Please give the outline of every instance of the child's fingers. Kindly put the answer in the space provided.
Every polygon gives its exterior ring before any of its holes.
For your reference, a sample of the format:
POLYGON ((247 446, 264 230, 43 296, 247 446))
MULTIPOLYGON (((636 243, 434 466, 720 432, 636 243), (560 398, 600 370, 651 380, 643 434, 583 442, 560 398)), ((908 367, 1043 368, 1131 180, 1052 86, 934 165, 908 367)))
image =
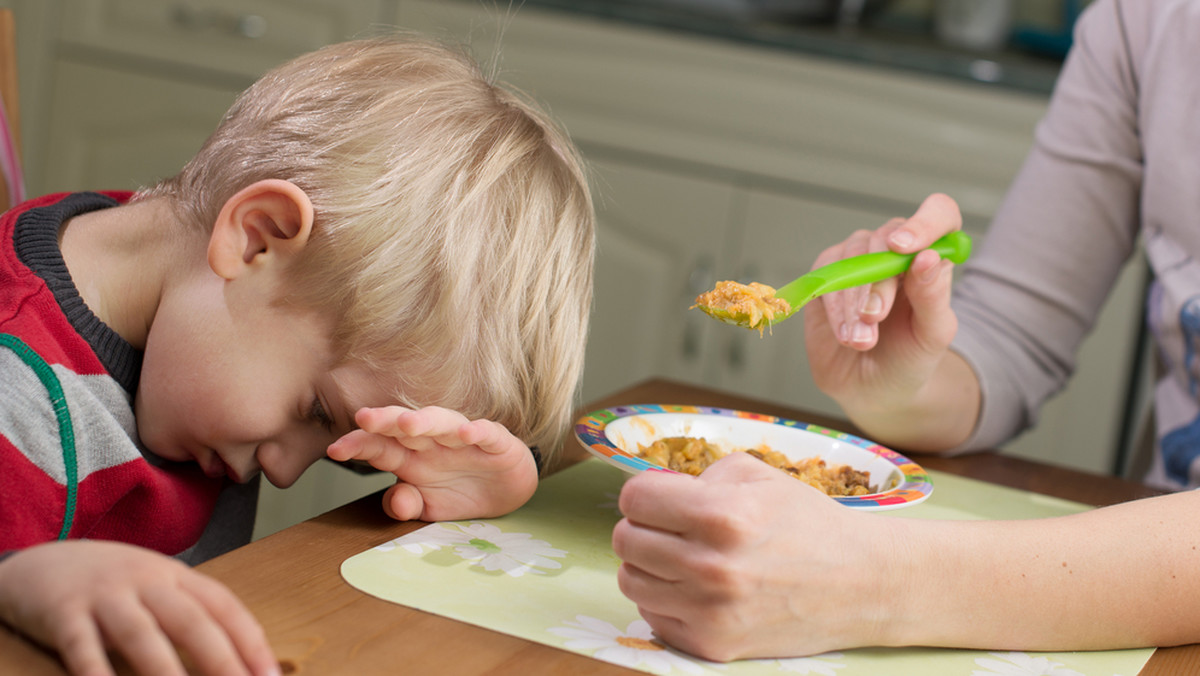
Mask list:
MULTIPOLYGON (((231 640, 237 655, 255 676, 273 676, 279 674, 279 666, 261 624, 229 589, 212 578, 197 573, 184 579, 183 584, 203 606, 208 614, 217 622, 231 640)), ((226 673, 219 670, 211 673, 226 673)))
POLYGON ((201 673, 214 676, 248 676, 247 667, 235 650, 230 637, 196 598, 173 587, 153 587, 142 592, 142 600, 165 634, 178 649, 192 657, 201 673))
POLYGON ((414 450, 432 450, 436 447, 447 448, 460 448, 466 446, 477 446, 485 452, 499 454, 512 451, 518 446, 524 448, 523 444, 503 426, 493 421, 485 420, 470 421, 459 412, 435 406, 414 410, 390 407, 379 409, 364 409, 358 412, 356 419, 362 430, 395 438, 414 450))
POLYGON ((136 673, 169 676, 185 676, 185 671, 174 647, 163 633, 157 621, 141 603, 137 596, 130 594, 122 594, 97 604, 95 611, 97 623, 109 646, 116 652, 124 656, 136 673))
POLYGON ((53 637, 54 645, 70 674, 86 674, 98 676, 113 676, 114 672, 110 664, 103 644, 103 640, 91 616, 84 614, 74 614, 67 617, 65 622, 54 629, 55 633, 53 637))
POLYGON ((327 454, 331 459, 338 461, 358 460, 366 462, 376 469, 394 473, 404 466, 413 451, 390 437, 381 436, 364 430, 356 430, 343 436, 328 447, 327 454))
POLYGON ((383 507, 386 513, 392 518, 399 521, 405 521, 419 519, 424 511, 424 500, 418 489, 410 484, 403 482, 397 482, 384 493, 383 500, 383 507))
POLYGON ((411 412, 411 409, 399 406, 385 406, 387 407, 367 408, 359 409, 355 414, 355 423, 362 429, 371 433, 389 435, 394 434, 398 431, 397 422, 405 413, 411 412))
MULTIPOLYGON (((462 445, 458 435, 459 428, 468 421, 463 415, 455 411, 439 407, 427 407, 416 410, 405 409, 401 407, 387 407, 379 409, 362 409, 356 415, 356 421, 362 430, 403 440, 425 438, 432 439, 442 446, 454 448, 462 445)), ((428 450, 427 447, 418 450, 428 450)))
POLYGON ((458 432, 458 438, 464 445, 475 446, 486 453, 498 455, 513 452, 527 453, 529 448, 501 424, 488 420, 475 420, 461 426, 458 432))

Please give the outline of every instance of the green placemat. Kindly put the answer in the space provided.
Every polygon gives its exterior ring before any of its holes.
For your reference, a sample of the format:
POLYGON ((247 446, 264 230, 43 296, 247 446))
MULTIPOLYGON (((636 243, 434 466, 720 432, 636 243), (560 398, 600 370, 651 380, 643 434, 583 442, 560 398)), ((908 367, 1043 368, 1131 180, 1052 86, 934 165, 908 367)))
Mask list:
MULTIPOLYGON (((536 494, 524 508, 498 519, 435 523, 347 559, 340 568, 344 579, 353 586, 376 597, 634 669, 657 674, 807 674, 827 676, 883 675, 1042 676, 1135 676, 1150 657, 1152 649, 1093 652, 1031 653, 912 648, 896 649, 860 649, 796 659, 747 660, 725 664, 710 663, 657 644, 633 604, 620 593, 615 579, 620 559, 611 550, 611 529, 618 520, 617 497, 627 474, 594 458, 543 480, 536 494)), ((908 517, 960 519, 1031 518, 1069 514, 1089 509, 1083 505, 942 473, 930 472, 936 489, 926 502, 892 513, 908 517)))

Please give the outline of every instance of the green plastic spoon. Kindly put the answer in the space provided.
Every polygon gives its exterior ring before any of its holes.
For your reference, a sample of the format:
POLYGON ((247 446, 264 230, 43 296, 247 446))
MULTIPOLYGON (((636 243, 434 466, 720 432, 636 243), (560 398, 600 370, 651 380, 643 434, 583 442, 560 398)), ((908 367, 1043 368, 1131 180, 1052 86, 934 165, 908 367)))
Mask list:
MULTIPOLYGON (((813 299, 822 295, 884 280, 905 273, 916 254, 902 254, 888 251, 860 255, 840 260, 812 271, 790 282, 776 291, 775 297, 784 300, 791 308, 786 312, 777 312, 769 320, 765 315, 753 324, 748 313, 735 313, 722 308, 698 304, 694 306, 712 317, 724 322, 747 328, 761 330, 785 320, 813 299)), ((970 237, 961 231, 954 231, 934 242, 929 248, 938 252, 942 258, 961 264, 970 256, 972 245, 970 237)))

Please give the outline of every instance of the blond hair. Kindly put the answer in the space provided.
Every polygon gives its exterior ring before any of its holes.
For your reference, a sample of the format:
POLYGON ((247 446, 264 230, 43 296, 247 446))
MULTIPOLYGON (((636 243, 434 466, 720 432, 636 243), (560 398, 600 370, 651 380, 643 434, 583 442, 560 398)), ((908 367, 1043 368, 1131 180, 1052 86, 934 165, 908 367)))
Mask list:
POLYGON ((406 406, 439 405, 502 423, 525 442, 550 454, 569 429, 581 373, 591 298, 595 218, 582 161, 565 133, 524 96, 491 81, 468 55, 439 43, 407 35, 339 43, 296 59, 266 74, 239 97, 205 145, 180 173, 145 192, 142 196, 168 196, 184 220, 210 228, 225 201, 246 185, 267 178, 284 178, 306 191, 315 208, 314 230, 298 264, 286 302, 334 314, 336 348, 346 361, 363 363, 396 381, 396 398, 406 406))

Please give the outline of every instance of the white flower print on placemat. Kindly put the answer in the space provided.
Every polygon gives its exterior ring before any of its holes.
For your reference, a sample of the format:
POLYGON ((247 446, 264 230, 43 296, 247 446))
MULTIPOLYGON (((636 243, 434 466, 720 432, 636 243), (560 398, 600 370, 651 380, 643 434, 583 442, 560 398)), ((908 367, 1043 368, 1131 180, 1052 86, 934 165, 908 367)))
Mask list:
POLYGON ((648 624, 643 620, 635 620, 623 631, 606 621, 583 615, 577 615, 574 621, 564 621, 564 626, 548 628, 547 632, 568 639, 565 647, 592 655, 596 659, 630 668, 645 670, 657 674, 669 674, 677 671, 689 674, 702 674, 706 671, 705 667, 724 669, 723 665, 685 656, 670 649, 657 640, 648 624))
POLYGON ((1032 656, 1023 652, 1009 652, 1007 653, 989 653, 990 657, 980 657, 975 660, 976 665, 987 669, 986 671, 976 670, 972 672, 972 676, 1086 676, 1079 672, 1068 668, 1043 656, 1032 656))
POLYGON ((845 668, 847 664, 840 662, 834 662, 828 660, 839 660, 843 658, 843 654, 838 652, 830 652, 809 657, 782 659, 778 660, 779 669, 784 672, 820 676, 837 676, 835 670, 845 668))
POLYGON ((399 547, 416 554, 449 546, 463 559, 490 572, 500 570, 512 577, 519 577, 527 573, 538 575, 544 574, 543 569, 555 570, 561 568, 561 563, 552 559, 565 557, 568 552, 553 547, 545 541, 533 539, 530 533, 506 533, 493 524, 478 522, 464 524, 451 522, 431 525, 403 536, 378 547, 382 552, 399 547))

